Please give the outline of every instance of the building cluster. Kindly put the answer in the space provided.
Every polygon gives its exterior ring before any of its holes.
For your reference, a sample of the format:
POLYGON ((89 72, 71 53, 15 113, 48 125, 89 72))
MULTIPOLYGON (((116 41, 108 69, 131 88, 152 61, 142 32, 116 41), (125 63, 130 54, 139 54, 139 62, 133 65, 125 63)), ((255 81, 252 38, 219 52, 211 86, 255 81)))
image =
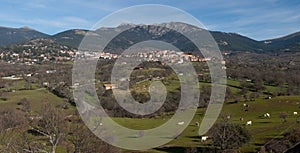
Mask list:
POLYGON ((83 51, 79 51, 77 52, 76 53, 76 57, 78 58, 85 59, 90 60, 88 59, 92 60, 101 58, 102 59, 115 59, 119 57, 117 54, 115 54, 104 52, 99 52, 83 51))
POLYGON ((73 61, 76 54, 76 50, 68 48, 69 47, 64 46, 60 46, 55 48, 51 48, 47 45, 40 46, 36 45, 21 45, 23 46, 18 46, 18 48, 14 50, 6 49, 1 50, 0 53, 0 59, 9 63, 23 63, 28 65, 46 62, 61 61, 73 61))
POLYGON ((145 61, 158 61, 172 63, 182 63, 187 61, 198 62, 204 62, 213 60, 211 57, 202 57, 172 50, 161 50, 142 52, 138 52, 127 54, 123 54, 119 55, 105 52, 99 52, 83 51, 73 50, 63 46, 59 48, 52 50, 47 50, 47 46, 40 47, 35 49, 34 46, 22 46, 27 48, 17 53, 9 51, 4 51, 0 52, 0 59, 9 63, 24 63, 29 65, 34 64, 48 62, 55 62, 74 61, 75 57, 82 59, 89 59, 93 60, 98 59, 116 59, 120 57, 127 58, 125 57, 139 59, 145 61))
POLYGON ((141 59, 142 59, 145 61, 162 61, 172 63, 182 63, 185 61, 202 62, 206 61, 210 61, 211 59, 212 58, 208 57, 205 58, 194 55, 176 51, 172 50, 157 50, 159 51, 155 51, 143 52, 135 53, 128 55, 122 55, 124 56, 128 56, 135 57, 141 59))
POLYGON ((201 57, 194 55, 176 51, 172 50, 159 50, 157 51, 138 52, 134 53, 122 54, 120 55, 103 52, 87 52, 89 51, 83 52, 77 52, 77 57, 81 58, 90 59, 99 59, 97 58, 106 59, 115 59, 120 57, 125 58, 133 58, 145 61, 162 61, 172 63, 183 63, 184 61, 201 62, 210 61, 213 59, 210 57, 201 57))

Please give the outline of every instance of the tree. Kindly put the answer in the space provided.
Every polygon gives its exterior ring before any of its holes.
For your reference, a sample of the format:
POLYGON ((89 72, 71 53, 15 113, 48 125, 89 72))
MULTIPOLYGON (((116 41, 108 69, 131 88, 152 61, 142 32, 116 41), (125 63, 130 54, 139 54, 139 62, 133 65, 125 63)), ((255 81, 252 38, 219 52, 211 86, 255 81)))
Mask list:
POLYGON ((242 88, 242 90, 238 93, 241 95, 243 95, 245 101, 248 101, 248 89, 244 88, 242 88))
POLYGON ((257 79, 255 80, 254 81, 254 86, 253 86, 255 91, 258 92, 256 91, 261 91, 266 89, 266 87, 264 85, 262 80, 261 79, 257 79))
POLYGON ((0 81, 0 88, 5 88, 5 81, 1 80, 0 81))
POLYGON ((31 108, 30 102, 26 99, 28 98, 24 98, 22 99, 16 104, 21 105, 21 110, 24 112, 29 112, 31 108))
POLYGON ((256 98, 259 98, 260 94, 261 93, 255 92, 254 92, 250 94, 250 101, 255 101, 256 98))
POLYGON ((194 147, 188 147, 190 148, 186 148, 184 152, 185 153, 197 153, 198 151, 198 149, 194 147))
POLYGON ((23 114, 20 112, 13 109, 3 108, 1 108, 0 113, 0 132, 15 128, 18 126, 25 125, 23 126, 27 125, 26 118, 25 120, 24 114, 23 114))
POLYGON ((300 141, 300 128, 296 128, 290 131, 285 134, 284 133, 284 138, 286 139, 293 144, 299 143, 300 141))
POLYGON ((266 153, 266 149, 265 146, 262 146, 260 149, 259 153, 266 153))
POLYGON ((234 149, 241 147, 242 145, 247 143, 250 142, 251 138, 251 136, 247 130, 242 126, 238 124, 232 123, 228 121, 225 120, 221 122, 216 124, 209 130, 209 134, 213 141, 213 144, 218 147, 220 147, 221 150, 234 149))
POLYGON ((226 90, 226 98, 225 96, 226 100, 228 100, 233 98, 233 93, 229 87, 227 87, 226 90))
POLYGON ((292 130, 291 130, 284 134, 283 133, 283 137, 278 139, 274 139, 270 141, 266 144, 265 145, 265 150, 268 152, 288 152, 290 153, 299 152, 297 145, 299 145, 300 139, 300 128, 296 128, 292 130))
POLYGON ((42 152, 46 152, 43 150, 39 148, 41 148, 45 147, 40 143, 32 138, 32 137, 28 132, 27 130, 20 127, 16 127, 18 128, 9 129, 1 133, 0 134, 0 152, 24 152, 33 153, 42 152))
POLYGON ((47 137, 51 145, 51 153, 55 153, 58 145, 62 140, 62 139, 65 134, 66 126, 64 120, 63 113, 58 109, 54 107, 49 104, 46 104, 44 107, 43 111, 41 114, 41 118, 36 124, 32 126, 32 130, 42 135, 47 137))
POLYGON ((7 153, 12 152, 16 152, 16 150, 14 146, 15 135, 15 131, 11 129, 6 129, 8 130, 2 131, 0 133, 0 152, 5 152, 7 153))
POLYGON ((80 153, 98 153, 102 152, 109 153, 115 153, 119 152, 119 150, 111 145, 104 142, 93 134, 84 124, 80 122, 81 123, 76 123, 71 125, 69 130, 71 134, 70 135, 68 138, 68 141, 71 142, 72 146, 73 147, 69 149, 69 152, 80 153))
POLYGON ((6 101, 8 98, 8 94, 5 92, 0 91, 0 100, 6 101))
POLYGON ((240 81, 240 87, 242 88, 246 88, 250 89, 252 86, 252 84, 250 82, 246 81, 242 80, 244 81, 240 81))
POLYGON ((207 106, 210 100, 211 92, 211 88, 206 86, 203 86, 201 89, 200 94, 201 94, 199 102, 199 107, 203 107, 207 106))
POLYGON ((280 113, 279 117, 283 119, 283 122, 287 122, 288 114, 289 113, 283 112, 281 113, 280 113))
POLYGON ((28 123, 23 113, 19 111, 13 110, 15 109, 0 108, 0 152, 23 152, 23 150, 19 148, 25 148, 24 145, 18 145, 20 141, 24 140, 19 138, 20 134, 19 134, 21 130, 27 127, 28 123), (21 146, 23 147, 18 147, 21 146))

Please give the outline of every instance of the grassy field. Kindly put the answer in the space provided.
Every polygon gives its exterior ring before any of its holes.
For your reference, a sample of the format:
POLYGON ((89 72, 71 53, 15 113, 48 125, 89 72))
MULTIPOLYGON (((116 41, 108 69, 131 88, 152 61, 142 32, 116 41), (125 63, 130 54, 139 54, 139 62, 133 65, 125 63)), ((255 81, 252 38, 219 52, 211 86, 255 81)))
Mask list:
MULTIPOLYGON (((259 99, 253 102, 246 103, 251 107, 249 111, 245 112, 242 108, 243 103, 231 104, 225 104, 222 111, 221 116, 231 114, 231 121, 243 125, 249 120, 250 120, 254 123, 250 126, 245 126, 250 132, 253 138, 252 143, 241 148, 241 152, 255 152, 255 149, 259 149, 260 147, 271 139, 278 138, 282 137, 282 134, 296 127, 300 127, 300 124, 296 124, 296 118, 300 116, 293 115, 294 110, 300 112, 300 96, 287 96, 285 97, 276 97, 272 99, 268 100, 263 99, 259 99), (281 112, 286 112, 290 115, 285 123, 283 121, 279 116, 281 112), (271 118, 264 118, 260 116, 267 112, 271 114, 271 118), (241 122, 240 120, 241 115, 245 119, 241 122)), ((198 109, 198 110, 192 121, 188 126, 185 131, 181 134, 179 138, 172 141, 165 146, 180 147, 199 147, 204 146, 207 142, 200 142, 200 138, 197 138, 198 134, 198 127, 194 125, 196 121, 201 121, 205 113, 205 109, 198 109)), ((166 116, 156 119, 141 119, 119 118, 113 119, 120 124, 129 128, 136 129, 147 129, 151 128, 156 127, 166 122, 170 116, 166 116)), ((151 151, 155 152, 154 150, 151 151)))
POLYGON ((1 100, 0 98, 0 107, 16 108, 20 107, 17 104, 21 99, 26 98, 29 102, 31 106, 31 113, 35 113, 40 112, 42 107, 47 103, 49 103, 55 106, 63 104, 68 104, 70 109, 65 111, 67 111, 67 113, 74 113, 74 110, 77 108, 71 107, 71 106, 66 100, 59 97, 58 97, 47 90, 43 88, 39 88, 41 89, 29 90, 18 90, 14 92, 9 92, 7 96, 8 97, 7 100, 1 100))
MULTIPOLYGON (((293 115, 294 111, 300 112, 300 96, 281 96, 279 97, 274 97, 271 99, 264 99, 264 97, 260 97, 254 101, 234 103, 235 104, 224 104, 222 112, 220 116, 231 115, 231 121, 242 125, 244 126, 249 119, 254 123, 250 126, 245 126, 250 132, 253 138, 252 142, 248 145, 246 145, 241 148, 241 152, 254 152, 261 146, 272 139, 282 137, 282 134, 295 127, 300 127, 300 124, 296 124, 296 118, 300 116, 293 115), (285 112, 289 114, 287 122, 283 123, 283 119, 279 117, 281 112, 285 112), (245 112, 243 108, 243 103, 247 103, 249 106, 249 111, 245 112), (264 118, 260 117, 265 113, 269 113, 272 118, 264 118), (240 121, 240 117, 244 117, 244 121, 240 121)), ((19 108, 17 104, 22 98, 27 98, 31 105, 31 113, 39 112, 45 103, 51 103, 54 105, 58 105, 67 103, 65 99, 60 98, 43 88, 31 90, 18 90, 22 83, 20 83, 15 86, 11 87, 17 90, 14 92, 9 92, 7 96, 7 100, 0 100, 0 107, 19 108)), ((168 149, 162 147, 146 151, 147 152, 171 152, 182 151, 181 149, 188 147, 198 147, 209 146, 210 140, 205 142, 201 142, 198 136, 198 128, 195 124, 195 122, 201 122, 205 113, 205 109, 203 108, 197 110, 196 114, 191 122, 181 135, 176 139, 165 145, 168 149)), ((172 116, 172 114, 168 114, 155 118, 140 119, 122 118, 113 118, 113 120, 122 125, 132 129, 149 129, 154 128, 168 121, 172 116)), ((229 80, 227 83, 236 93, 240 90, 238 81, 229 80)), ((145 81, 138 85, 142 88, 147 88, 151 81, 145 81)), ((69 109, 65 110, 67 114, 75 113, 74 112, 76 108, 70 105, 69 109)), ((171 91, 177 90, 179 83, 177 80, 178 84, 172 84, 168 90, 171 91)), ((267 87, 267 90, 276 90, 276 87, 267 87)), ((59 152, 63 152, 63 146, 59 146, 59 152)), ((210 85, 207 83, 200 83, 200 85, 206 86, 210 85)))
MULTIPOLYGON (((278 138, 282 137, 282 134, 295 127, 300 127, 300 124, 296 124, 296 118, 300 116, 293 115, 294 111, 300 112, 300 96, 289 96, 275 97, 271 99, 265 99, 266 95, 262 95, 262 96, 254 101, 245 102, 241 102, 233 104, 224 104, 221 116, 224 116, 230 114, 231 116, 231 121, 243 125, 245 125, 246 122, 250 120, 253 122, 253 126, 248 126, 246 127, 250 132, 253 137, 251 144, 245 146, 240 150, 243 152, 254 152, 271 139, 278 138), (282 112, 285 112, 289 114, 289 116, 286 123, 283 123, 283 119, 279 117, 282 112), (247 103, 250 107, 248 112, 244 111, 243 107, 243 103, 247 103), (261 117, 266 113, 271 114, 271 118, 265 118, 261 117), (241 117, 243 117, 244 121, 240 121, 241 117)), ((196 114, 193 120, 186 130, 182 134, 179 138, 171 142, 166 146, 181 147, 200 147, 206 144, 201 143, 197 137, 198 133, 198 129, 195 125, 195 122, 200 122, 204 115, 206 109, 199 109, 196 114)), ((162 124, 167 121, 170 116, 166 116, 156 119, 138 119, 120 118, 114 119, 119 123, 129 128, 140 129, 146 129, 158 126, 162 124)), ((227 80, 228 89, 229 87, 233 93, 236 94, 241 91, 240 82, 235 80, 227 80)), ((147 93, 147 90, 151 82, 149 81, 145 81, 136 85, 134 89, 139 89, 140 93, 147 93)), ((167 86, 168 91, 174 91, 179 85, 179 81, 172 81, 172 86, 168 85, 167 86)), ((265 92, 272 92, 280 90, 278 87, 270 86, 266 86, 265 92)), ((200 86, 208 86, 211 84, 203 82, 200 82, 200 86)), ((168 80, 172 80, 169 77, 168 80)), ((250 95, 253 92, 249 92, 250 95)))
POLYGON ((6 91, 19 90, 23 90, 27 88, 33 89, 37 89, 38 87, 38 85, 36 84, 30 84, 30 87, 26 87, 26 82, 23 80, 9 80, 8 82, 9 86, 4 88, 1 88, 0 91, 6 91))

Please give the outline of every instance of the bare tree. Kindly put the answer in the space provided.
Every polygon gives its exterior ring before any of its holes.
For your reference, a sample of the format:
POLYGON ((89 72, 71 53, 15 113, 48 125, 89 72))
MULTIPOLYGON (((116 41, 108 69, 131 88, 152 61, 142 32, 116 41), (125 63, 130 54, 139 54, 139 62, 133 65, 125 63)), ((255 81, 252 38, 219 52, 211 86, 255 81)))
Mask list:
POLYGON ((288 114, 289 113, 283 112, 281 113, 280 113, 279 117, 283 119, 283 122, 287 122, 288 114))
MULTIPOLYGON (((32 126, 31 125, 31 130, 32 130, 42 135, 47 137, 51 145, 51 151, 48 152, 55 153, 56 151, 56 149, 58 145, 62 140, 62 139, 65 134, 66 126, 64 122, 64 116, 60 110, 54 107, 49 104, 46 104, 44 107, 43 111, 41 114, 41 118, 37 123, 32 126)), ((46 152, 48 151, 43 150, 46 152)))
POLYGON ((18 152, 14 145, 16 144, 14 144, 15 140, 15 136, 17 135, 13 134, 16 132, 12 129, 7 129, 3 131, 0 134, 0 152, 3 153, 18 152))
POLYGON ((17 143, 20 139, 18 138, 19 136, 20 131, 27 128, 28 123, 23 112, 17 111, 13 109, 5 108, 1 108, 0 113, 0 152, 8 152, 6 153, 13 152, 22 152, 18 147, 17 143))
POLYGON ((7 92, 0 91, 0 100, 6 101, 8 99, 8 95, 7 92))
POLYGON ((39 148, 43 148, 44 146, 36 140, 28 133, 27 129, 25 129, 18 127, 19 128, 9 129, 1 133, 0 134, 0 152, 8 152, 6 153, 15 152, 33 153, 44 152, 48 152, 39 148))
POLYGON ((104 142, 93 134, 83 123, 76 123, 71 125, 69 130, 70 132, 70 136, 69 134, 68 140, 73 146, 71 150, 69 150, 69 152, 78 153, 103 153, 101 152, 110 153, 116 153, 120 151, 116 148, 104 142))
POLYGON ((29 112, 31 108, 30 102, 26 99, 28 98, 24 98, 22 99, 16 104, 21 105, 21 110, 24 112, 29 112))
POLYGON ((6 130, 15 128, 22 125, 23 127, 27 123, 23 113, 20 112, 13 109, 6 108, 2 108, 0 111, 0 132, 2 132, 6 130))

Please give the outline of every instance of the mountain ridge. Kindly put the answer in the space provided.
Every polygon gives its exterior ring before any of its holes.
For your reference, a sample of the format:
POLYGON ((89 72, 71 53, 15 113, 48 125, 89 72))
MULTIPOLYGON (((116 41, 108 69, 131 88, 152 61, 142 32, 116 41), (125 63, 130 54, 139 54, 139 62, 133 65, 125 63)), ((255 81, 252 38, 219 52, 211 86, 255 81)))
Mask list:
POLYGON ((12 44, 21 42, 30 40, 32 39, 49 37, 49 35, 38 31, 30 28, 28 27, 14 28, 1 26, 0 29, 0 46, 3 46, 12 44))
MULTIPOLYGON (((63 45, 66 45, 77 49, 85 34, 93 35, 93 38, 100 41, 105 39, 105 35, 111 35, 128 28, 132 30, 131 33, 127 33, 127 36, 134 36, 131 34, 142 35, 146 35, 147 39, 155 38, 159 40, 168 41, 172 44, 176 44, 177 40, 173 38, 176 34, 175 32, 168 29, 179 29, 183 31, 193 33, 193 31, 199 29, 195 26, 184 23, 178 22, 171 22, 167 23, 153 24, 151 25, 141 24, 123 23, 118 26, 114 27, 102 27, 93 31, 82 29, 72 29, 60 32, 56 34, 52 35, 48 35, 35 30, 30 28, 18 28, 0 27, 0 46, 4 46, 17 43, 28 41, 32 39, 44 38, 48 38, 53 40, 63 45), (10 37, 6 36, 9 35, 10 37)), ((216 31, 209 31, 219 46, 221 51, 241 51, 264 52, 291 52, 300 51, 300 32, 293 33, 283 37, 278 38, 259 41, 237 33, 216 31)), ((125 33, 124 36, 118 40, 118 46, 114 46, 113 49, 120 51, 131 45, 127 39, 125 33)), ((191 49, 191 44, 184 44, 183 48, 187 49, 191 49)), ((137 41, 141 41, 145 39, 140 40, 134 40, 137 41)))

